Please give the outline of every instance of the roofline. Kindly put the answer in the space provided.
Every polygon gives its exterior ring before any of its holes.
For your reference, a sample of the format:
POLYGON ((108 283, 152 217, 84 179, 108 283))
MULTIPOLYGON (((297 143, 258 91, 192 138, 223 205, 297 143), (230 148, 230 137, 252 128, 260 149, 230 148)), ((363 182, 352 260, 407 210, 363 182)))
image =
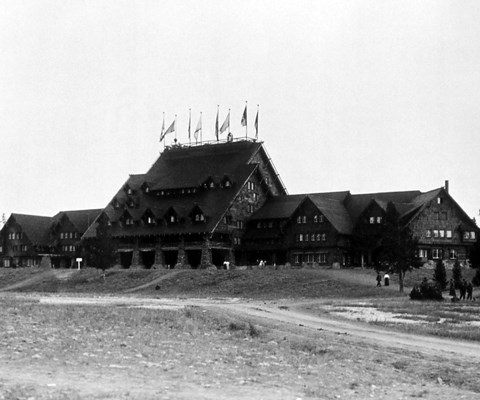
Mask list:
POLYGON ((259 166, 258 164, 254 165, 254 169, 252 171, 247 177, 236 193, 233 197, 229 204, 221 215, 217 222, 209 233, 211 235, 213 235, 221 220, 223 219, 227 212, 230 208, 239 195, 241 191, 245 186, 247 182, 254 173, 258 170, 259 166))

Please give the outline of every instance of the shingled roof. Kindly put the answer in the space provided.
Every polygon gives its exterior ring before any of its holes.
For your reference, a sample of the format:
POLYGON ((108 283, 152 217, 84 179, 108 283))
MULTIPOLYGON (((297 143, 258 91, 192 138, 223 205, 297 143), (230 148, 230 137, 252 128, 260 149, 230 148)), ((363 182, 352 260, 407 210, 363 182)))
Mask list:
MULTIPOLYGON (((212 232, 241 188, 259 166, 250 160, 262 147, 262 143, 247 141, 238 141, 229 143, 211 144, 199 146, 172 148, 163 152, 147 173, 143 174, 131 175, 113 198, 121 206, 117 208, 111 203, 102 211, 113 222, 119 221, 127 211, 136 222, 149 210, 156 218, 163 218, 169 210, 173 209, 181 222, 177 224, 162 224, 154 227, 137 224, 128 228, 113 224, 110 231, 113 236, 130 236, 158 234, 195 233, 212 232), (191 220, 191 212, 197 207, 204 213, 206 220, 201 223, 196 223, 191 220), (213 181, 215 188, 204 187, 205 182, 213 181), (230 183, 230 188, 222 185, 226 178, 230 183), (148 186, 148 194, 144 189, 148 186), (125 190, 126 186, 131 192, 125 190), (133 206, 128 206, 131 201, 133 206)), ((92 225, 83 236, 89 238, 95 236, 96 225, 92 225)))
POLYGON ((32 244, 35 245, 45 246, 49 244, 49 229, 53 221, 52 217, 33 215, 11 213, 11 217, 16 223, 20 225, 22 230, 26 235, 32 244))
POLYGON ((95 220, 98 216, 101 213, 102 209, 90 209, 88 210, 73 210, 61 211, 54 216, 53 219, 56 223, 58 221, 65 215, 76 228, 82 235, 87 229, 95 220))

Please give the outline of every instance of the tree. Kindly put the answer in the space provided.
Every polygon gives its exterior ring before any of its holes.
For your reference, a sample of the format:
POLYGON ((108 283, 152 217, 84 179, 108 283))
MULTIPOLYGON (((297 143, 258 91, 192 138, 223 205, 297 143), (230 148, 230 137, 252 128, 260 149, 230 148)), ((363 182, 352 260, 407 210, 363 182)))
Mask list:
POLYGON ((404 293, 404 279, 405 273, 413 268, 417 268, 421 265, 416 262, 415 251, 417 245, 417 241, 414 237, 409 227, 402 224, 400 217, 393 203, 389 202, 387 206, 385 221, 383 228, 381 253, 380 254, 380 260, 388 265, 391 270, 399 275, 399 292, 404 293))
POLYGON ((445 290, 447 286, 447 278, 446 269, 444 265, 443 260, 439 259, 436 264, 434 272, 433 279, 439 286, 442 290, 445 290))
POLYGON ((105 270, 113 265, 115 261, 115 247, 111 236, 108 230, 107 218, 103 215, 97 220, 96 237, 87 247, 87 251, 89 262, 92 266, 105 270))
POLYGON ((462 280, 462 273, 460 261, 456 260, 453 267, 452 271, 452 275, 454 282, 456 288, 459 288, 461 284, 462 280))

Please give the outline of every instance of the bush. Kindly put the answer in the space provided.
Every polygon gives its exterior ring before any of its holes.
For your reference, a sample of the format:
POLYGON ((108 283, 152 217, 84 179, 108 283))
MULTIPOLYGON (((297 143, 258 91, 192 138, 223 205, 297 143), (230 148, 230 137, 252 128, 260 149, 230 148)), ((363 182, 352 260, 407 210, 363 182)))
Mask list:
POLYGON ((428 282, 425 278, 420 285, 416 285, 412 290, 409 297, 413 300, 443 300, 441 287, 435 282, 428 282))
POLYGON ((460 261, 456 260, 453 267, 452 271, 452 275, 455 285, 456 288, 459 288, 461 284, 462 280, 462 273, 460 261))
POLYGON ((436 264, 434 272, 433 279, 440 287, 444 291, 447 286, 447 276, 445 267, 443 263, 443 260, 439 259, 436 264))
POLYGON ((477 268, 476 273, 472 280, 472 283, 477 286, 480 286, 480 268, 477 268))

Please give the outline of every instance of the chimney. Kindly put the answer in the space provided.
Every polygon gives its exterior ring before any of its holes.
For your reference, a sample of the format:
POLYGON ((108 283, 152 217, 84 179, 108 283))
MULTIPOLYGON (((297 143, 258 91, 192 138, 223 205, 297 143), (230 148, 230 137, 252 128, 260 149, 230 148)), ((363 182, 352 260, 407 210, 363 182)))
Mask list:
POLYGON ((449 181, 447 180, 445 180, 445 185, 444 187, 446 192, 449 193, 449 181))

